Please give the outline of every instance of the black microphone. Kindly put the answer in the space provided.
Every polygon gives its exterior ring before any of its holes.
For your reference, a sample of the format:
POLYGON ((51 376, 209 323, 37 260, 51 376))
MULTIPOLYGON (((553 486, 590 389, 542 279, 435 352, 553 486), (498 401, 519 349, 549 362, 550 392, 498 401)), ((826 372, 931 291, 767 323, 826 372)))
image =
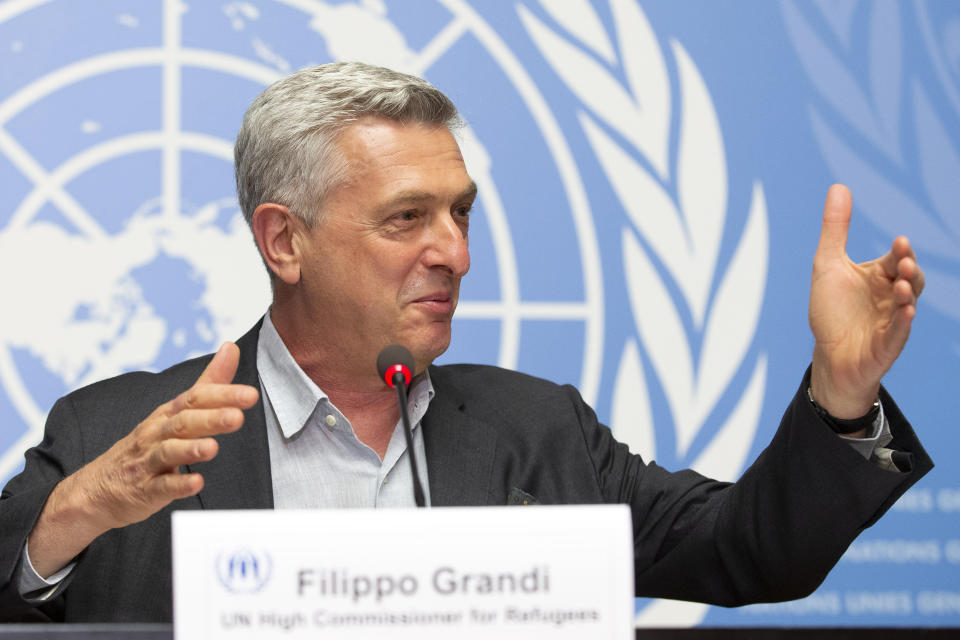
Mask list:
POLYGON ((407 385, 411 382, 414 359, 410 351, 405 346, 395 344, 385 347, 379 354, 377 360, 378 373, 387 385, 396 389, 398 401, 400 408, 413 479, 414 496, 417 507, 425 507, 425 502, 423 490, 419 480, 413 444, 412 432, 407 405, 407 385))

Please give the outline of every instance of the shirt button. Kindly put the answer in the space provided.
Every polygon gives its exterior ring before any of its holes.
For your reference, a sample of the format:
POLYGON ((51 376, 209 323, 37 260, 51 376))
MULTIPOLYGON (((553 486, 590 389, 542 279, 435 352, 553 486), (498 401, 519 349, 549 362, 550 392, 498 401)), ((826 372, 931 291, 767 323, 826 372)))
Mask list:
POLYGON ((337 422, 337 420, 335 416, 331 414, 328 414, 325 419, 326 424, 331 427, 335 426, 337 422))

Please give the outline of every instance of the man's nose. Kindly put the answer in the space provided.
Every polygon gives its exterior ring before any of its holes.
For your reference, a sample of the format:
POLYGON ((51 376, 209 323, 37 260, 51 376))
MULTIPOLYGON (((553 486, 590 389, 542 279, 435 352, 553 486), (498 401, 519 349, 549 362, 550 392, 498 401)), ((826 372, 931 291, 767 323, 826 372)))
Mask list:
POLYGON ((431 240, 427 255, 429 266, 447 268, 454 276, 461 277, 467 273, 470 267, 467 227, 459 225, 453 214, 445 213, 436 216, 431 227, 431 240))

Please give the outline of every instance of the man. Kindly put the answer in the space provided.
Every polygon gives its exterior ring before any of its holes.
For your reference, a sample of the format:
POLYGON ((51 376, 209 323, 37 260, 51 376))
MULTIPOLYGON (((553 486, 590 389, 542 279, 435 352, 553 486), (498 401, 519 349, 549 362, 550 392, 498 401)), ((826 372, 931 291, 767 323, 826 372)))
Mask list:
POLYGON ((412 505, 411 478, 394 395, 377 376, 373 362, 385 344, 404 343, 414 355, 417 375, 410 399, 417 457, 431 504, 502 504, 518 489, 548 503, 626 502, 633 510, 637 593, 728 604, 799 597, 815 588, 852 539, 932 465, 880 382, 907 339, 924 279, 907 240, 898 237, 887 256, 856 266, 844 254, 852 202, 843 186, 830 189, 811 287, 810 321, 816 340, 812 366, 770 446, 736 484, 716 483, 691 472, 669 473, 618 445, 573 389, 489 367, 432 367, 430 363, 447 348, 461 279, 469 269, 469 213, 476 194, 452 132, 458 117, 450 100, 423 80, 358 63, 341 63, 300 71, 268 88, 250 107, 238 137, 235 156, 239 199, 271 277, 274 301, 266 317, 235 345, 225 344, 214 356, 184 363, 160 374, 131 374, 93 385, 61 399, 51 411, 43 444, 27 453, 26 469, 6 487, 0 507, 0 610, 10 618, 159 621, 170 620, 169 513, 175 509, 392 506, 412 505))

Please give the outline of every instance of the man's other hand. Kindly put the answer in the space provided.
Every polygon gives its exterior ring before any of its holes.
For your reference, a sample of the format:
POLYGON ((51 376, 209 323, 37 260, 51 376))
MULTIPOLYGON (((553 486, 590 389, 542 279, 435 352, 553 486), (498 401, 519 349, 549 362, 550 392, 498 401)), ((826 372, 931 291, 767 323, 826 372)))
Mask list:
POLYGON ((174 500, 194 495, 203 488, 203 479, 199 473, 180 473, 180 466, 211 460, 218 452, 218 442, 211 436, 237 431, 243 424, 243 410, 254 405, 258 398, 258 391, 251 386, 231 384, 239 362, 239 349, 232 343, 224 343, 192 387, 158 408, 126 436, 97 458, 59 483, 48 499, 28 539, 29 556, 36 572, 45 577, 60 569, 102 533, 146 519, 174 500))
POLYGON ((811 390, 816 402, 835 418, 852 419, 865 415, 877 397, 881 378, 900 354, 908 338, 918 298, 924 286, 924 277, 908 240, 902 236, 896 238, 887 254, 875 260, 859 264, 853 263, 845 253, 852 208, 850 191, 844 185, 834 185, 829 189, 824 210, 821 234, 813 266, 809 311, 809 322, 816 341, 811 376, 811 390))

